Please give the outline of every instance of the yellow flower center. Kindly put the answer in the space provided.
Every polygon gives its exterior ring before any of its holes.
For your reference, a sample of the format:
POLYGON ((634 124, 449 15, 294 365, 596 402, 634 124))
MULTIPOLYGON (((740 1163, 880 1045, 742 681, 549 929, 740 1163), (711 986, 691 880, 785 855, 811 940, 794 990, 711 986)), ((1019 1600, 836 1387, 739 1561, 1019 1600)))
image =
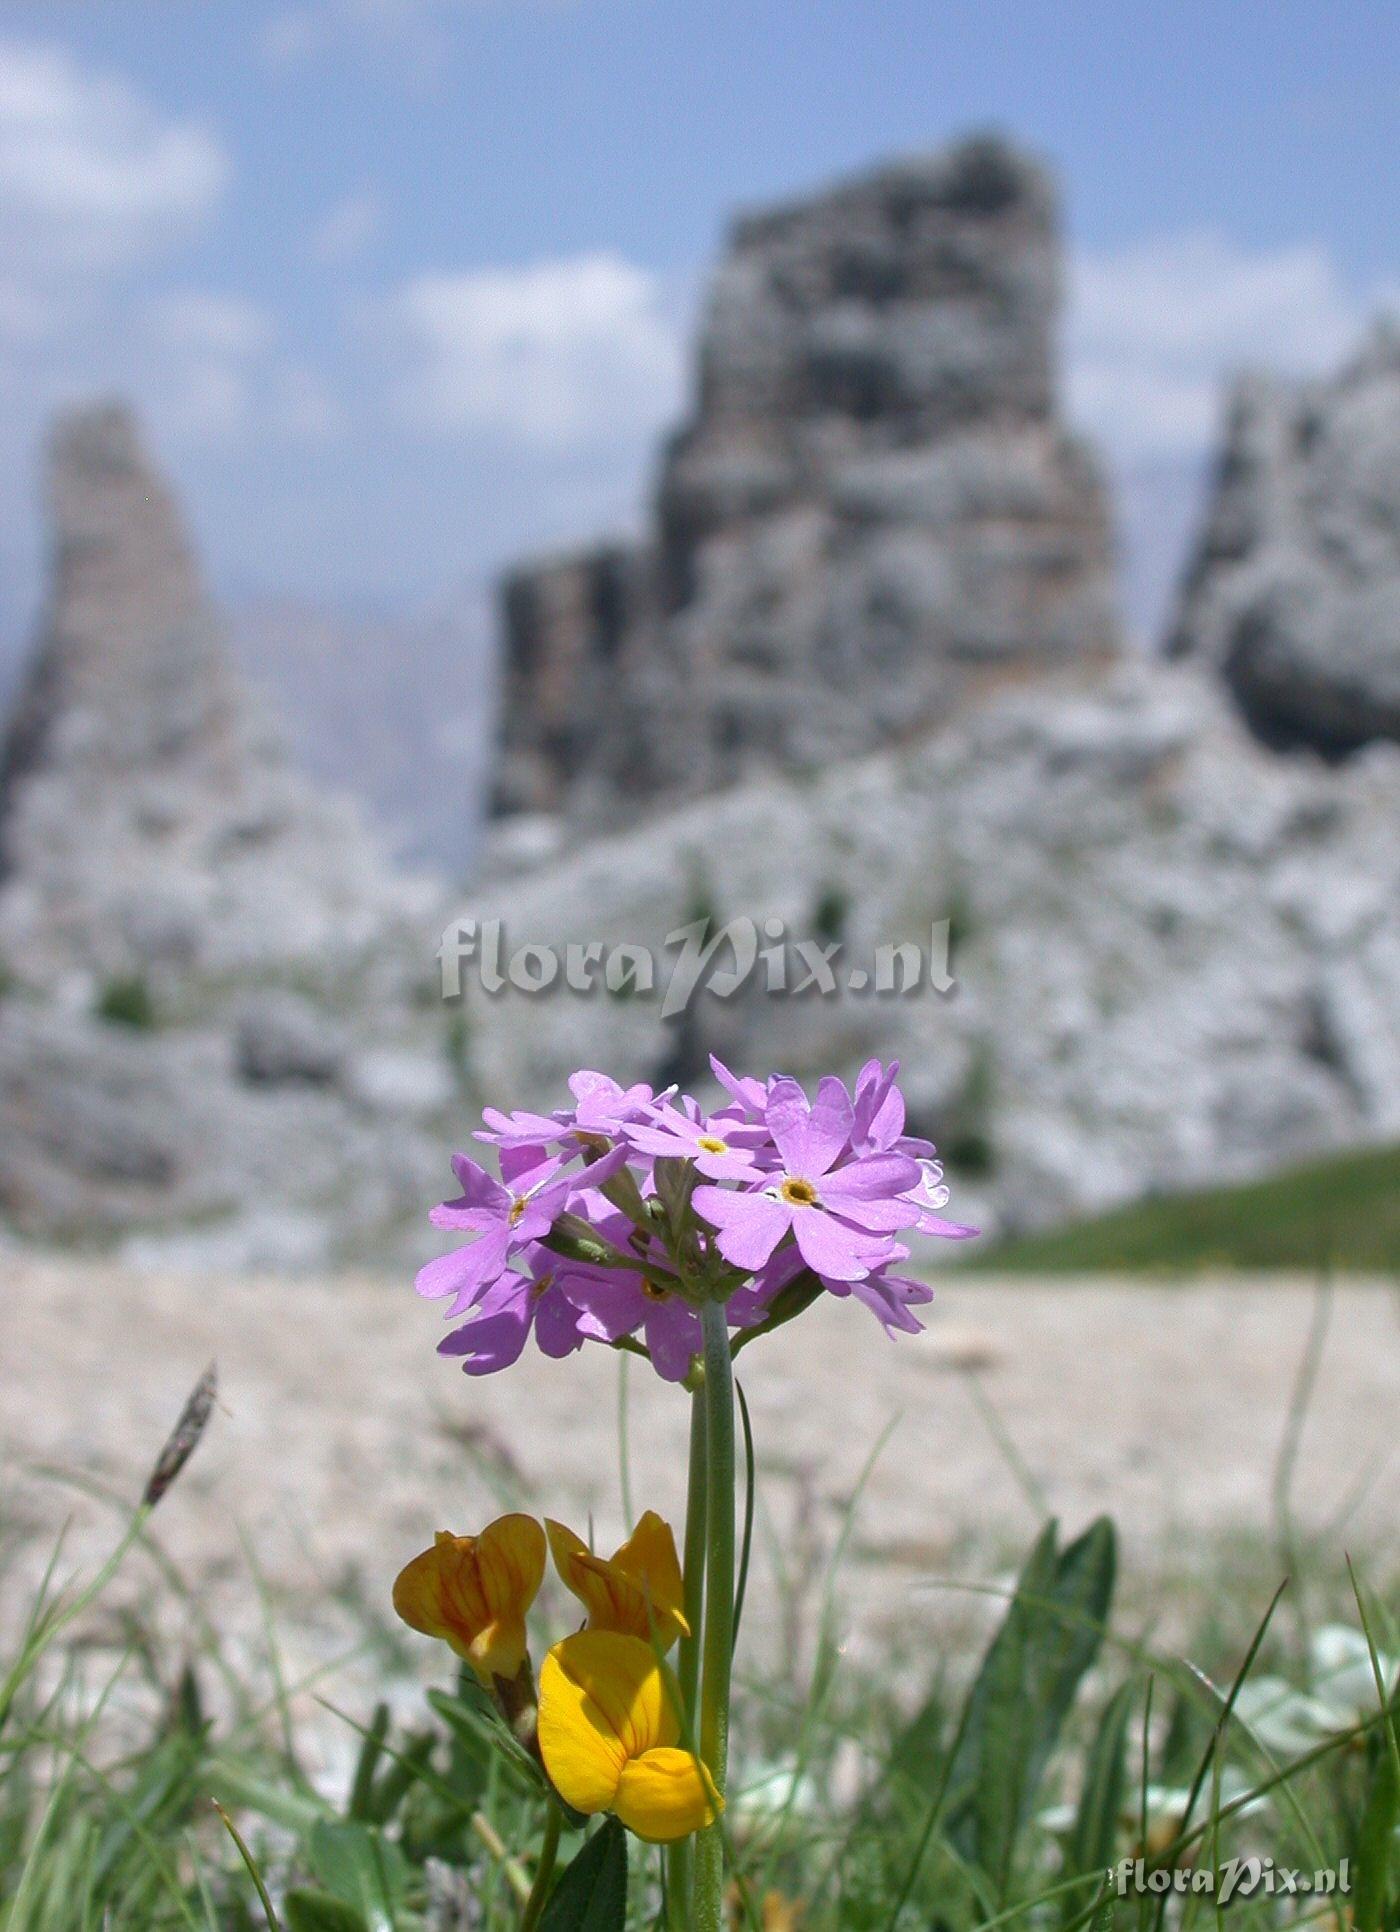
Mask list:
POLYGON ((780 1194, 783 1201, 792 1206, 813 1206, 818 1204, 819 1196, 816 1187, 811 1181, 798 1177, 788 1177, 781 1183, 780 1194))
POLYGON ((669 1291, 645 1279, 642 1285, 642 1291, 647 1298, 660 1302, 666 1301, 669 1297, 669 1291))
POLYGON ((548 1271, 537 1279, 532 1286, 531 1293, 535 1299, 541 1298, 547 1291, 552 1284, 553 1276, 552 1271, 548 1271))
POLYGON ((697 1144, 703 1151, 713 1154, 722 1154, 728 1151, 727 1143, 714 1136, 707 1135, 700 1137, 697 1144))
POLYGON ((508 1214, 509 1225, 513 1227, 517 1225, 524 1214, 528 1205, 528 1198, 524 1196, 518 1196, 513 1199, 508 1214))

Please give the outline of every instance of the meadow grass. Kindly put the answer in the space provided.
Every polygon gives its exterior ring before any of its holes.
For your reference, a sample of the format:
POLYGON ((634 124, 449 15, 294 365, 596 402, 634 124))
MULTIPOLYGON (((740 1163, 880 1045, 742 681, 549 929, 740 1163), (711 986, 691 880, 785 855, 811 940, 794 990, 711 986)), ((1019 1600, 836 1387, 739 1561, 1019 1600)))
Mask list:
POLYGON ((1146 1199, 1103 1216, 1068 1224, 1045 1233, 980 1244, 959 1264, 980 1271, 1081 1273, 1099 1271, 1193 1273, 1209 1269, 1317 1271, 1329 1269, 1400 1276, 1400 1146, 1342 1154, 1286 1170, 1259 1181, 1146 1199))
MULTIPOLYGON (((874 1672, 846 1662, 838 1567, 860 1504, 855 1497, 821 1591, 808 1665, 741 1679, 735 1733, 741 1745, 726 1823, 734 1864, 733 1923, 749 1932, 901 1932, 1011 1927, 1157 1932, 1219 1922, 1217 1900, 1200 1893, 1116 1897, 1104 1872, 1118 1857, 1143 1855, 1150 1870, 1187 1873, 1250 1855, 1305 1874, 1347 1868, 1346 1896, 1258 1891, 1228 1907, 1241 1931, 1322 1920, 1345 1932, 1383 1932, 1400 1915, 1400 1741, 1394 1577, 1353 1576, 1331 1538, 1309 1541, 1290 1530, 1287 1451, 1275 1499, 1278 1527, 1244 1566, 1196 1582, 1201 1616, 1189 1658, 1157 1640, 1158 1615, 1120 1607, 1117 1534, 1105 1518, 1070 1538, 1048 1523, 1012 1575, 946 1584, 986 1603, 996 1629, 937 1657, 913 1648, 874 1672)), ((330 1791, 305 1774, 296 1717, 306 1693, 277 1663, 237 1670, 152 1538, 148 1499, 94 1577, 59 1585, 60 1549, 0 1670, 0 1927, 5 1932, 449 1932, 517 1926, 541 1826, 539 1787, 473 1680, 450 1675, 405 1726, 388 1709, 340 1710, 332 1679, 318 1680, 319 1724, 343 1723, 358 1742, 352 1775, 330 1791), (93 1647, 93 1630, 134 1551, 145 1546, 191 1636, 173 1655, 125 1599, 123 1644, 93 1647)), ((660 1856, 607 1826, 565 1832, 561 1868, 582 1849, 631 1867, 627 1896, 573 1909, 560 1891, 545 1932, 652 1928, 662 1905, 660 1856)), ((1298 1431, 1309 1386, 1299 1377, 1298 1431)))

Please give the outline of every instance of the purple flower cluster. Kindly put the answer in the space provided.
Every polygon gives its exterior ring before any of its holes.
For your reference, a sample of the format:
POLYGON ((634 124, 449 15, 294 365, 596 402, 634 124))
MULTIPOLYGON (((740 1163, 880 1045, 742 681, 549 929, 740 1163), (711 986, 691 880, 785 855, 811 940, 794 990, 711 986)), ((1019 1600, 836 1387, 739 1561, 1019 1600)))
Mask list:
POLYGON ((793 1078, 745 1079, 710 1061, 728 1102, 709 1114, 691 1097, 620 1085, 603 1074, 581 1070, 569 1080, 574 1105, 548 1115, 487 1109, 475 1138, 496 1148, 500 1178, 463 1153, 452 1159, 462 1194, 433 1210, 432 1223, 470 1240, 420 1270, 415 1286, 425 1297, 451 1297, 448 1318, 469 1317, 440 1344, 440 1352, 461 1357, 468 1374, 491 1373, 517 1360, 532 1329, 542 1351, 561 1358, 590 1340, 644 1349, 663 1378, 683 1381, 701 1347, 700 1303, 721 1299, 734 1330, 775 1322, 822 1291, 863 1301, 889 1332, 920 1328, 911 1309, 932 1299, 926 1283, 891 1271, 910 1256, 902 1238, 915 1233, 961 1240, 976 1231, 942 1217, 948 1194, 931 1143, 905 1134, 905 1106, 891 1067, 869 1061, 851 1091, 835 1076, 822 1078, 813 1101, 793 1078))

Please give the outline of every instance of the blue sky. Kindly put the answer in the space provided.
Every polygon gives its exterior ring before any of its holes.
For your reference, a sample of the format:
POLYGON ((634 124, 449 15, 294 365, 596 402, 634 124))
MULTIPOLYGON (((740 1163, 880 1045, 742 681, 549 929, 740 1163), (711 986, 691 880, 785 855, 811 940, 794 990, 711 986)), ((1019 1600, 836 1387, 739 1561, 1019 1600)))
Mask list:
POLYGON ((218 587, 231 598, 286 592, 333 605, 432 606, 518 552, 637 521, 658 434, 682 406, 692 325, 707 268, 733 207, 805 188, 899 149, 932 146, 972 127, 999 126, 1043 153, 1060 174, 1070 263, 1066 341, 1070 409, 1101 445, 1116 481, 1133 613, 1146 624, 1177 564, 1225 373, 1251 359, 1302 372, 1335 364, 1400 285, 1396 227, 1400 36, 1394 6, 1269 4, 924 5, 841 0, 153 0, 9 2, 0 24, 0 639, 27 623, 38 585, 33 481, 40 424, 55 402, 101 388, 135 394, 188 500, 218 587))

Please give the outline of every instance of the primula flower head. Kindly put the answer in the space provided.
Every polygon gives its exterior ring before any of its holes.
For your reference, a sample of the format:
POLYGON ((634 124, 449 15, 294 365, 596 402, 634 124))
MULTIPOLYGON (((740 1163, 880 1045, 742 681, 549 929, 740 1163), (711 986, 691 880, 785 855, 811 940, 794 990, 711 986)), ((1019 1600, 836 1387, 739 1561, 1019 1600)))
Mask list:
POLYGON ((706 1770, 692 1752, 681 1748, 680 1687, 644 1639, 608 1631, 587 1629, 553 1646, 541 1668, 538 1742, 546 1772, 563 1800, 582 1813, 610 1812, 641 1839, 658 1843, 674 1842, 710 1824, 723 1805, 706 1770))
POLYGON ((791 1077, 741 1077, 713 1058, 711 1069, 727 1099, 709 1110, 692 1096, 620 1083, 603 1073, 582 1069, 569 1079, 573 1105, 550 1113, 488 1109, 476 1138, 494 1146, 500 1178, 463 1153, 453 1158, 462 1194, 432 1210, 432 1224, 466 1238, 466 1244, 427 1264, 416 1277, 420 1294, 447 1299, 448 1320, 468 1317, 439 1347, 473 1375, 496 1372, 517 1360, 531 1334, 544 1354, 561 1358, 591 1341, 642 1352, 665 1380, 689 1383, 702 1347, 701 1304, 722 1299, 730 1328, 777 1327, 825 1292, 865 1302, 888 1332, 918 1330, 914 1308, 931 1298, 925 1283, 892 1272, 910 1253, 895 1237, 913 1233, 962 1240, 976 1231, 944 1216, 949 1194, 931 1142, 909 1134, 895 1064, 867 1061, 850 1089, 836 1076, 821 1078, 813 1099, 791 1077))
POLYGON ((513 1682, 527 1661, 526 1616, 543 1580, 547 1546, 541 1524, 527 1515, 512 1513, 496 1519, 474 1537, 439 1532, 432 1547, 413 1559, 398 1575, 392 1592, 395 1611, 411 1628, 446 1641, 471 1667, 485 1687, 491 1690, 494 1679, 513 1682))
POLYGON ((672 1529, 654 1510, 644 1512, 629 1538, 607 1559, 594 1555, 576 1534, 557 1521, 546 1519, 549 1543, 560 1578, 588 1611, 588 1628, 636 1636, 665 1653, 679 1636, 691 1630, 682 1610, 684 1595, 682 1576, 672 1529))

